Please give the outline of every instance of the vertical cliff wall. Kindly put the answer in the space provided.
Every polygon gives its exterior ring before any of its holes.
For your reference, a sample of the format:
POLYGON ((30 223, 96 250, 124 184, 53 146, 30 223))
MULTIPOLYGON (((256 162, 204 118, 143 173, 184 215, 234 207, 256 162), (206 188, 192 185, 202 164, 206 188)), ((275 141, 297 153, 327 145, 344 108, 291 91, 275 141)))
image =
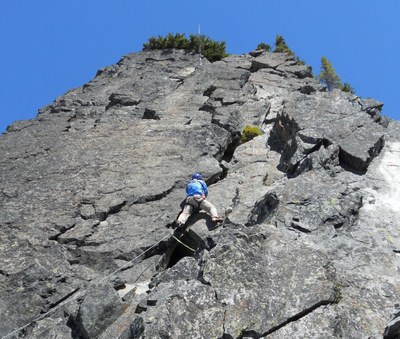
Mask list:
POLYGON ((400 287, 398 276, 400 247, 399 230, 400 125, 379 115, 382 103, 339 91, 328 92, 312 75, 310 69, 285 54, 254 53, 232 56, 214 63, 199 62, 198 55, 176 50, 165 50, 126 55, 116 64, 100 70, 92 81, 63 95, 41 110, 35 119, 14 123, 0 138, 0 336, 39 338, 190 338, 361 338, 389 336, 396 332, 396 308, 400 287), (223 224, 216 229, 207 214, 200 212, 190 218, 179 243, 171 228, 185 196, 184 187, 192 172, 201 172, 209 184, 211 201, 225 217, 223 224), (258 125, 264 134, 244 143, 239 140, 246 125, 258 125))

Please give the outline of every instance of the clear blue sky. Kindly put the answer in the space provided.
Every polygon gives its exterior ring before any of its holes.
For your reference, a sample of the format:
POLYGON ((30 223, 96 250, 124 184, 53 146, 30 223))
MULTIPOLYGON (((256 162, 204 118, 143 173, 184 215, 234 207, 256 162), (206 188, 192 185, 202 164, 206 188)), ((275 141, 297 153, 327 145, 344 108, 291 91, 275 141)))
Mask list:
POLYGON ((400 121, 400 106, 398 102, 400 71, 399 63, 400 39, 400 0, 337 0, 333 1, 309 0, 254 0, 250 1, 236 0, 153 0, 145 1, 123 0, 0 0, 0 133, 15 120, 22 120, 35 117, 38 109, 50 103, 68 90, 82 85, 92 79, 99 68, 115 63, 124 55, 131 52, 139 52, 150 36, 174 33, 196 34, 200 23, 202 33, 215 40, 226 42, 228 52, 234 54, 246 53, 254 49, 260 41, 273 44, 276 34, 282 35, 291 49, 303 60, 312 67, 315 74, 319 73, 321 56, 326 56, 343 82, 350 82, 360 97, 371 97, 385 103, 383 114, 400 121))

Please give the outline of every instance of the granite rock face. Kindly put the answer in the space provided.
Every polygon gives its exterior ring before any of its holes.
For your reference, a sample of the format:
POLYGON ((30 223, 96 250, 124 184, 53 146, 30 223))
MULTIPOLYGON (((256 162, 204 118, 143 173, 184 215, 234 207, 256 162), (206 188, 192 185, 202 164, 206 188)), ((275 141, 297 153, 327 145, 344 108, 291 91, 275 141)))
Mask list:
POLYGON ((0 337, 54 338, 397 338, 398 326, 400 248, 399 231, 400 209, 400 124, 380 115, 382 103, 339 91, 328 92, 312 75, 309 67, 299 64, 293 57, 277 53, 254 53, 230 56, 218 62, 200 64, 198 55, 178 50, 164 50, 128 54, 116 64, 99 70, 92 81, 68 92, 40 110, 35 119, 13 123, 0 138, 0 337), (209 185, 211 201, 226 220, 217 229, 207 214, 200 211, 189 218, 186 230, 178 234, 171 229, 185 195, 184 187, 192 172, 201 172, 209 185), (264 133, 244 144, 239 137, 246 125, 257 125, 264 133))

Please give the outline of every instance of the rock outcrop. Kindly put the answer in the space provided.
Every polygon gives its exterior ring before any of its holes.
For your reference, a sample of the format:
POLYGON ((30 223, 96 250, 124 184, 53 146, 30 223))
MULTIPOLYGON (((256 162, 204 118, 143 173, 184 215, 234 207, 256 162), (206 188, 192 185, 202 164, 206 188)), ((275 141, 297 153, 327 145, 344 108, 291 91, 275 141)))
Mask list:
POLYGON ((400 336, 398 321, 400 250, 399 230, 400 210, 400 124, 380 115, 382 103, 339 91, 328 92, 312 75, 311 70, 288 55, 276 53, 253 53, 228 57, 218 62, 199 62, 198 55, 178 50, 162 50, 126 55, 117 64, 99 70, 93 80, 81 87, 70 91, 39 111, 35 119, 13 123, 0 138, 0 337, 54 338, 396 338, 400 336), (225 219, 221 227, 215 228, 208 215, 200 211, 190 217, 185 231, 178 236, 171 227, 180 209, 186 183, 192 172, 201 172, 209 185, 211 199, 225 219), (257 125, 264 133, 245 143, 241 142, 241 133, 246 125, 257 125))

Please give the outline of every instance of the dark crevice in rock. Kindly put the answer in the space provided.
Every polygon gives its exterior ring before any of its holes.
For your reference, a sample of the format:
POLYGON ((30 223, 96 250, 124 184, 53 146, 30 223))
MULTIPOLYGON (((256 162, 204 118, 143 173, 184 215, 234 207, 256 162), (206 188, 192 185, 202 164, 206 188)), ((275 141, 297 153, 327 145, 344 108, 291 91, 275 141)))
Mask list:
POLYGON ((305 226, 296 221, 292 221, 291 225, 290 227, 303 233, 307 233, 306 234, 313 232, 305 226))
POLYGON ((251 77, 251 72, 246 70, 246 71, 242 76, 240 80, 241 80, 240 83, 240 88, 244 89, 245 85, 249 83, 250 75, 251 77))
MULTIPOLYGON (((290 201, 285 204, 289 205, 302 206, 306 206, 311 204, 311 200, 308 196, 308 198, 303 198, 302 200, 296 201, 290 201)), ((299 221, 298 218, 295 218, 298 220, 294 220, 296 221, 299 221)))
MULTIPOLYGON (((181 188, 182 184, 180 182, 176 182, 173 187, 165 191, 158 194, 150 195, 139 197, 132 197, 125 200, 118 204, 110 206, 107 211, 95 212, 94 215, 87 216, 77 215, 84 220, 93 220, 97 222, 92 226, 93 229, 97 227, 99 223, 106 220, 111 215, 117 214, 122 211, 125 207, 129 207, 136 204, 143 204, 149 202, 157 201, 163 199, 169 194, 176 188, 181 188)), ((49 237, 49 240, 54 240, 60 243, 65 244, 72 244, 78 247, 85 246, 83 245, 97 246, 101 244, 94 242, 89 243, 85 240, 91 236, 91 233, 80 239, 74 237, 60 240, 59 238, 68 231, 74 228, 78 224, 75 223, 69 227, 64 227, 60 228, 60 232, 49 237)), ((85 202, 83 203, 87 204, 90 202, 85 202)), ((91 204, 94 206, 96 204, 91 204)))
POLYGON ((300 87, 299 91, 300 93, 310 95, 310 94, 315 92, 317 91, 315 87, 310 85, 307 85, 300 87))
POLYGON ((283 323, 272 329, 263 334, 263 336, 266 336, 274 332, 292 322, 299 320, 312 312, 322 306, 326 306, 331 305, 337 303, 337 301, 335 300, 323 300, 294 316, 289 318, 288 320, 283 323))
POLYGON ((280 324, 263 333, 260 333, 254 330, 244 330, 238 338, 240 339, 249 337, 254 338, 263 338, 277 331, 287 325, 293 322, 297 321, 306 316, 320 307, 335 304, 338 302, 336 295, 333 299, 326 300, 322 300, 317 303, 293 316, 288 318, 287 320, 280 324))
POLYGON ((267 105, 264 116, 261 120, 262 121, 262 125, 269 125, 275 122, 276 118, 274 117, 273 117, 269 119, 268 116, 271 112, 271 108, 272 108, 271 104, 267 104, 267 105))
MULTIPOLYGON (((169 260, 166 268, 170 268, 174 266, 178 261, 184 257, 193 255, 193 251, 192 251, 180 243, 178 241, 176 245, 173 249, 169 255, 169 260)), ((187 239, 186 237, 182 237, 181 241, 185 244, 187 243, 187 239)))
POLYGON ((66 326, 70 328, 71 330, 71 338, 76 339, 85 339, 87 338, 83 336, 81 331, 73 316, 70 316, 67 321, 66 326))
POLYGON ((246 226, 251 226, 263 223, 273 212, 277 208, 279 204, 279 200, 275 192, 270 192, 272 193, 267 193, 264 197, 257 201, 255 205, 250 213, 249 220, 246 224, 246 226))
POLYGON ((234 136, 238 133, 240 133, 236 130, 234 129, 236 128, 229 123, 221 123, 219 119, 217 114, 213 114, 212 116, 211 123, 216 125, 224 129, 232 135, 234 136))
POLYGON ((163 254, 163 259, 161 260, 159 269, 164 270, 173 267, 178 261, 184 257, 188 256, 192 256, 200 250, 208 246, 204 242, 196 233, 191 230, 176 230, 172 236, 165 243, 160 246, 157 246, 152 253, 149 254, 148 257, 158 254, 163 254))
POLYGON ((285 63, 283 61, 274 67, 268 64, 263 62, 259 62, 258 60, 252 60, 252 63, 250 68, 250 72, 255 73, 253 72, 257 72, 262 69, 272 69, 277 71, 277 68, 283 64, 285 63))
POLYGON ((73 223, 71 226, 67 227, 62 226, 59 230, 60 232, 56 234, 49 237, 48 239, 51 240, 59 241, 59 239, 57 239, 69 230, 72 229, 76 226, 76 223, 73 223))
POLYGON ((152 195, 147 195, 137 198, 129 199, 127 200, 128 206, 129 207, 132 205, 137 204, 141 204, 149 202, 155 202, 167 197, 174 189, 180 189, 185 187, 186 183, 181 180, 177 180, 173 185, 173 186, 166 190, 160 193, 152 195))
MULTIPOLYGON (((335 229, 339 229, 343 227, 345 224, 344 219, 345 221, 346 217, 345 215, 338 214, 340 215, 336 215, 328 217, 325 221, 324 219, 324 224, 332 225, 335 229)), ((354 211, 351 211, 351 214, 355 216, 354 211)))
POLYGON ((174 185, 174 186, 167 190, 157 194, 152 195, 148 195, 142 196, 138 198, 134 198, 133 200, 128 200, 128 204, 131 203, 131 205, 137 204, 141 204, 149 202, 153 202, 158 201, 164 198, 173 191, 174 188, 182 188, 179 186, 174 185))
POLYGON ((63 297, 55 302, 54 302, 47 306, 46 310, 43 311, 45 312, 49 312, 54 308, 61 304, 68 299, 77 293, 80 289, 79 287, 75 289, 74 290, 67 294, 63 297))
POLYGON ((160 120, 160 118, 156 111, 148 108, 145 108, 145 110, 143 114, 142 119, 155 120, 160 120))
POLYGON ((276 118, 274 123, 273 128, 267 141, 272 150, 282 154, 288 141, 294 138, 295 135, 300 129, 293 119, 291 119, 284 114, 279 114, 276 118))
POLYGON ((340 222, 336 223, 333 225, 335 229, 337 229, 341 228, 344 224, 343 222, 340 222))
POLYGON ((217 87, 212 85, 203 92, 203 96, 211 97, 212 93, 217 89, 217 87))
MULTIPOLYGON (((145 59, 146 64, 147 63, 149 62, 149 63, 153 61, 154 62, 159 62, 170 61, 174 62, 177 60, 173 57, 158 59, 151 57, 149 57, 145 59)), ((173 53, 172 52, 172 50, 170 51, 167 49, 166 49, 161 52, 165 55, 173 53)))
POLYGON ((265 49, 257 49, 252 51, 251 51, 248 53, 250 56, 255 58, 260 56, 265 53, 266 53, 265 49))
POLYGON ((317 309, 322 306, 334 305, 339 303, 342 297, 339 283, 336 276, 335 270, 332 263, 327 263, 324 267, 326 271, 327 277, 334 285, 331 296, 327 299, 321 300, 315 304, 294 315, 290 317, 285 321, 278 325, 261 334, 255 331, 244 331, 243 333, 244 335, 253 334, 254 338, 258 338, 265 337, 287 325, 290 323, 297 321, 308 315, 317 309))
POLYGON ((160 193, 142 196, 138 197, 132 196, 123 201, 119 204, 115 205, 109 207, 107 211, 97 212, 94 217, 101 221, 105 221, 108 217, 110 215, 116 214, 120 212, 125 208, 123 207, 129 207, 133 205, 141 204, 145 204, 145 203, 158 201, 164 198, 170 194, 175 188, 182 188, 182 182, 176 182, 172 187, 167 190, 160 193))
MULTIPOLYGON (((76 121, 78 118, 76 113, 74 114, 65 122, 70 123, 76 121)), ((70 128, 72 126, 66 126, 70 128)))
MULTIPOLYGON (((143 246, 139 247, 132 251, 118 254, 114 259, 123 260, 128 262, 133 260, 131 259, 137 258, 140 262, 151 257, 164 254, 171 246, 171 240, 170 238, 160 242, 156 245, 143 246)), ((133 265, 126 265, 121 271, 129 270, 133 265)), ((162 268, 165 267, 161 264, 162 268)))
POLYGON ((228 175, 228 173, 229 169, 222 164, 220 162, 220 168, 222 169, 222 173, 219 175, 218 180, 217 180, 213 183, 219 182, 217 181, 224 180, 228 175))
MULTIPOLYGON (((218 172, 206 179, 205 181, 208 186, 212 185, 216 183, 224 178, 224 175, 223 170, 222 172, 218 172)), ((223 168, 222 166, 219 167, 223 168)))
POLYGON ((233 101, 226 102, 222 100, 221 101, 221 105, 224 107, 226 107, 234 105, 240 106, 244 105, 245 101, 239 101, 241 100, 233 101))
POLYGON ((50 113, 66 113, 71 112, 75 109, 73 108, 63 107, 58 105, 57 103, 56 105, 52 106, 51 107, 50 113))
MULTIPOLYGON (((301 166, 309 156, 313 153, 317 152, 321 149, 322 145, 325 148, 329 147, 332 143, 329 140, 325 139, 318 139, 315 145, 307 151, 303 157, 298 161, 294 164, 289 166, 280 166, 280 169, 286 169, 286 171, 288 178, 294 178, 296 177, 302 173, 307 169, 307 164, 305 164, 304 168, 300 168, 301 166)), ((309 164, 310 167, 313 164, 309 164)))
POLYGON ((124 201, 119 204, 112 206, 109 207, 107 212, 102 212, 96 213, 95 217, 97 217, 100 221, 104 221, 111 215, 119 213, 122 209, 127 203, 127 201, 124 201))
POLYGON ((199 109, 199 111, 203 111, 213 114, 215 113, 215 108, 212 104, 207 101, 207 102, 204 103, 199 109))
POLYGON ((62 131, 63 132, 69 132, 70 131, 72 126, 70 125, 66 126, 65 127, 62 131))
MULTIPOLYGON (((79 216, 84 220, 86 220, 93 219, 94 215, 92 215, 92 213, 88 212, 90 213, 81 212, 79 216)), ((95 208, 94 204, 89 203, 87 204, 83 203, 82 205, 81 203, 81 207, 83 205, 88 205, 92 208, 93 212, 95 208)))
POLYGON ((140 104, 140 100, 133 98, 130 96, 126 94, 112 93, 109 98, 109 103, 105 108, 106 111, 111 108, 117 106, 115 107, 134 106, 140 104))
POLYGON ((48 240, 51 240, 58 241, 58 238, 64 233, 58 233, 54 235, 53 235, 48 238, 48 240))
POLYGON ((231 135, 232 140, 228 145, 222 157, 222 160, 228 163, 232 160, 234 153, 241 142, 241 136, 240 132, 232 132, 231 135))

